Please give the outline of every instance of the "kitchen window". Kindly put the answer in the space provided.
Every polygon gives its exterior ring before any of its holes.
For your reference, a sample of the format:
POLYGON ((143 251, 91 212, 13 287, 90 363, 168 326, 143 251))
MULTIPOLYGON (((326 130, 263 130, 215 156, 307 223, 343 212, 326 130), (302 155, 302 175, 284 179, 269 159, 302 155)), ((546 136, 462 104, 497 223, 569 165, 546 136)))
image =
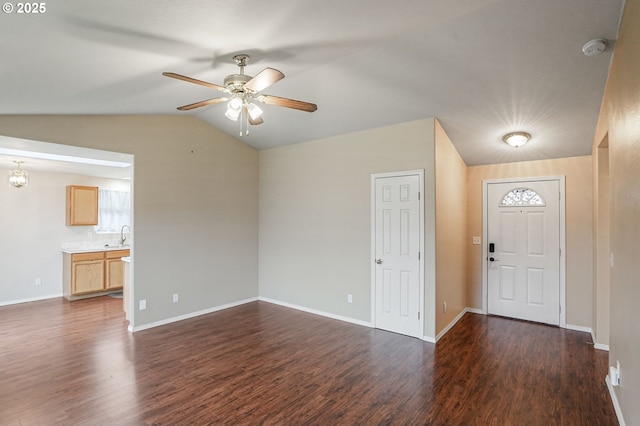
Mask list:
POLYGON ((98 213, 98 225, 95 232, 104 233, 114 233, 119 232, 124 225, 131 225, 131 207, 130 192, 109 190, 99 190, 98 213))

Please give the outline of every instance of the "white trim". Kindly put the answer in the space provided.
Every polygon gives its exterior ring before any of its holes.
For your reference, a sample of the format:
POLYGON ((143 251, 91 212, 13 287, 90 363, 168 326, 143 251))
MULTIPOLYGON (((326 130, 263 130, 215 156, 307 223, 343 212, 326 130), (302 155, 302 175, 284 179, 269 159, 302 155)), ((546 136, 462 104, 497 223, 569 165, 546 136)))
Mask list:
POLYGON ((42 296, 31 298, 15 300, 10 301, 0 302, 0 306, 7 306, 11 305, 31 302, 63 297, 63 293, 57 293, 57 294, 42 296))
POLYGON ((611 383, 608 374, 605 378, 605 382, 609 391, 610 396, 613 404, 616 415, 620 426, 626 426, 626 424, 623 417, 622 410, 619 403, 615 392, 611 383))
MULTIPOLYGON (((560 194, 559 211, 559 245, 561 252, 559 263, 559 284, 560 288, 559 301, 561 313, 559 319, 559 326, 562 328, 568 328, 566 324, 566 216, 566 193, 565 176, 559 175, 557 176, 532 177, 497 179, 489 179, 483 180, 483 191, 482 195, 483 207, 483 236, 482 240, 487 242, 487 231, 488 209, 487 199, 488 193, 488 185, 499 183, 512 183, 536 181, 558 181, 560 194)), ((488 243, 483 244, 482 265, 482 312, 488 314, 488 282, 487 257, 488 243)))
POLYGON ((466 307, 439 333, 437 334, 436 339, 435 337, 436 342, 442 338, 467 312, 466 307))
POLYGON ((424 335, 426 336, 422 336, 421 340, 422 340, 426 342, 435 344, 436 343, 436 339, 432 337, 428 336, 424 335))
POLYGON ((129 325, 128 330, 130 332, 136 332, 169 324, 191 318, 207 314, 253 302, 259 299, 254 297, 211 308, 182 315, 139 326, 133 326, 129 325))
POLYGON ((373 328, 373 324, 369 322, 329 313, 285 302, 263 297, 258 297, 258 300, 269 303, 274 304, 293 309, 325 317, 366 327, 373 328))
POLYGON ((589 327, 582 326, 570 324, 566 324, 564 328, 570 330, 588 333, 592 335, 593 338, 593 332, 591 328, 589 327))
POLYGON ((371 326, 375 328, 376 321, 375 310, 375 279, 376 275, 375 266, 375 230, 375 202, 376 198, 375 185, 376 179, 381 178, 398 177, 418 175, 419 179, 419 191, 420 195, 419 210, 419 250, 420 254, 419 265, 419 277, 420 311, 421 317, 419 335, 414 337, 424 336, 421 339, 435 344, 435 339, 424 335, 425 316, 425 276, 424 272, 425 252, 425 243, 424 239, 425 229, 425 210, 424 206, 426 198, 425 194, 424 175, 424 169, 382 173, 376 173, 371 175, 371 221, 370 225, 371 231, 371 254, 370 258, 371 264, 371 326))
POLYGON ((607 351, 609 351, 609 345, 607 344, 596 343, 596 338, 595 334, 593 330, 591 330, 591 334, 593 345, 594 343, 594 348, 597 349, 607 351))
POLYGON ((436 342, 442 338, 448 331, 450 331, 453 326, 455 326, 458 321, 467 313, 471 313, 484 315, 484 311, 483 313, 481 309, 466 307, 436 336, 435 341, 436 342))
POLYGON ((589 327, 582 326, 570 324, 566 324, 564 328, 569 330, 587 333, 591 335, 593 345, 595 349, 609 351, 609 345, 597 343, 593 329, 589 327))

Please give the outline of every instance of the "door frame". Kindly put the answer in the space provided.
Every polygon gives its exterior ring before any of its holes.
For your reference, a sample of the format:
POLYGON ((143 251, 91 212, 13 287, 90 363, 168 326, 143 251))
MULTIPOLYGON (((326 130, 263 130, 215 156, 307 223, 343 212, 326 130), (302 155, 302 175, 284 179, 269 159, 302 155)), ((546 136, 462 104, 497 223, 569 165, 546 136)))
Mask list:
POLYGON ((371 174, 371 221, 370 225, 371 231, 371 251, 370 255, 371 275, 371 324, 376 329, 376 293, 375 289, 376 283, 376 265, 375 261, 376 255, 376 223, 375 219, 376 209, 376 179, 383 178, 411 176, 417 175, 419 182, 419 248, 419 291, 420 303, 419 308, 421 313, 419 327, 420 339, 424 340, 425 306, 425 281, 424 266, 425 250, 424 246, 425 228, 425 210, 424 205, 425 201, 424 190, 424 169, 371 174))
POLYGON ((565 175, 557 175, 555 176, 532 177, 518 178, 490 179, 483 180, 483 185, 482 200, 483 204, 482 253, 482 310, 484 314, 488 314, 488 267, 487 263, 488 255, 488 224, 488 185, 499 183, 512 183, 536 181, 558 181, 560 195, 559 206, 559 244, 560 248, 559 271, 559 293, 560 312, 559 327, 566 328, 566 236, 565 175))

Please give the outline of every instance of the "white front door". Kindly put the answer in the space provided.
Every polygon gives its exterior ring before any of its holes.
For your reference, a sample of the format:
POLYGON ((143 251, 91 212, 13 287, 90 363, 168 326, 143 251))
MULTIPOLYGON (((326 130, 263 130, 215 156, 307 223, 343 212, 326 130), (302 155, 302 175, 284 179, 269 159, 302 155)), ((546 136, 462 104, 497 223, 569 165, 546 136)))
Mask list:
POLYGON ((375 327, 415 337, 421 337, 421 311, 420 244, 421 238, 420 189, 421 177, 417 174, 412 175, 383 177, 375 178, 374 221, 374 238, 375 292, 374 296, 375 310, 374 315, 375 327))
POLYGON ((537 180, 529 181, 502 183, 488 183, 487 188, 487 271, 488 313, 498 315, 545 323, 559 325, 560 319, 560 191, 558 180, 537 180))

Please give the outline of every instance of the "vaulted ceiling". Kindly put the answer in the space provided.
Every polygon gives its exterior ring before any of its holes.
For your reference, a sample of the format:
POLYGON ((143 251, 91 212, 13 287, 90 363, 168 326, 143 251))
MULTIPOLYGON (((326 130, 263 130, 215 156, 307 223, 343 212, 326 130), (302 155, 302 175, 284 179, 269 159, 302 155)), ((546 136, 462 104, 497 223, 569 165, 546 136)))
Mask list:
POLYGON ((163 71, 171 71, 221 85, 226 75, 238 72, 232 57, 240 52, 252 55, 245 72, 253 76, 267 66, 281 70, 287 77, 265 90, 269 94, 317 103, 318 109, 314 114, 264 104, 264 125, 252 127, 251 134, 238 139, 260 150, 429 117, 438 118, 467 165, 589 155, 624 0, 324 0, 242 0, 69 0, 45 3, 46 12, 37 14, 3 13, 0 29, 0 114, 191 114, 238 138, 239 124, 224 118, 224 104, 183 112, 175 107, 221 95, 217 91, 161 76, 163 71), (530 143, 516 150, 500 141, 506 132, 524 130, 534 135, 530 143), (607 38, 609 49, 597 56, 584 56, 580 48, 593 38, 607 38))

